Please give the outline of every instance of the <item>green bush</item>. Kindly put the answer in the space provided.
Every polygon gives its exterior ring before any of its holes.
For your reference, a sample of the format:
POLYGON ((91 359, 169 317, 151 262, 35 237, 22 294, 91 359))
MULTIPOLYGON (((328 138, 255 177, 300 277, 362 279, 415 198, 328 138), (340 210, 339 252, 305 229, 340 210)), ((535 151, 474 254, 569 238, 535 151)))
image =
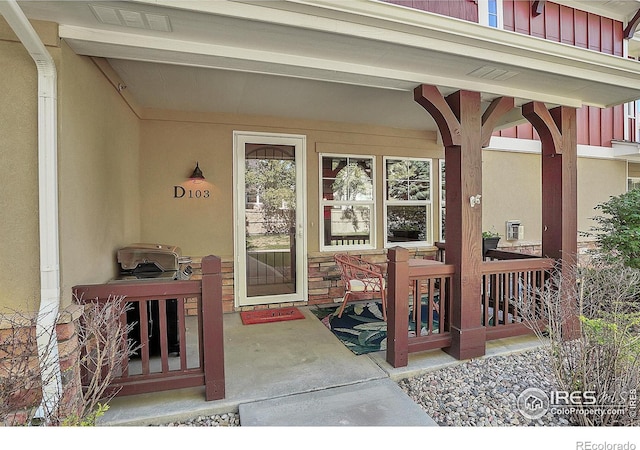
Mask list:
POLYGON ((624 194, 611 198, 606 202, 597 205, 596 209, 602 211, 603 215, 593 217, 598 225, 593 227, 598 244, 603 255, 621 258, 626 266, 640 269, 640 189, 634 189, 624 194))

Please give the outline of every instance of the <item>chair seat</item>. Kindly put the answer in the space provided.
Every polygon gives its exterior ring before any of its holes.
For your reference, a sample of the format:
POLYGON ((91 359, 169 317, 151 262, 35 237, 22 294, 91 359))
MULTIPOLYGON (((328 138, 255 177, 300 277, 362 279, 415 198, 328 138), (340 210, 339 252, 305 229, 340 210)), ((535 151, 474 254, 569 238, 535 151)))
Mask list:
MULTIPOLYGON (((348 281, 349 285, 350 291, 355 292, 372 292, 381 291, 380 282, 378 278, 367 278, 363 279, 352 279, 348 281)), ((382 289, 384 289, 386 284, 383 279, 382 285, 382 289)))

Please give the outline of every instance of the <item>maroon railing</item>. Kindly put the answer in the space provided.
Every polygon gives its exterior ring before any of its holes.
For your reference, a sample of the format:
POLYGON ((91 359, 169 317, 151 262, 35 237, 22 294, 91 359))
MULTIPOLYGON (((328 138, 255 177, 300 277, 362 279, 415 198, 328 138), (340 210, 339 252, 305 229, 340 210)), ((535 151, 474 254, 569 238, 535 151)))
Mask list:
POLYGON ((218 257, 208 256, 202 259, 202 279, 183 281, 148 281, 75 286, 73 290, 75 296, 81 303, 90 301, 107 302, 112 298, 124 297, 130 308, 119 320, 135 326, 128 338, 139 344, 139 349, 134 356, 125 359, 121 373, 117 374, 111 385, 119 390, 117 395, 127 395, 198 386, 205 386, 205 400, 217 400, 225 397, 221 263, 218 257), (185 311, 186 300, 197 298, 197 316, 186 316, 185 311), (177 346, 171 349, 171 343, 177 346))
POLYGON ((452 343, 449 331, 452 291, 452 277, 454 273, 454 266, 423 259, 409 259, 407 250, 399 248, 391 248, 388 253, 387 361, 394 367, 407 366, 409 353, 447 347, 452 343))
MULTIPOLYGON (((483 280, 482 285, 482 325, 486 327, 487 340, 491 340, 533 333, 531 329, 526 323, 527 320, 535 320, 542 308, 541 297, 544 293, 545 284, 550 272, 554 267, 554 259, 533 257, 519 254, 526 259, 510 259, 486 261, 482 263, 483 280)), ((498 257, 497 253, 508 253, 506 252, 495 252, 492 257, 498 257)))
MULTIPOLYGON (((436 261, 409 259, 407 250, 397 247, 388 250, 388 293, 387 360, 394 368, 408 365, 408 355, 415 352, 452 346, 452 337, 450 332, 451 312, 455 309, 452 280, 455 272, 455 266, 436 261)), ((485 255, 491 260, 482 262, 482 283, 480 309, 481 326, 486 328, 486 341, 534 333, 527 325, 529 320, 534 320, 542 310, 541 297, 545 288, 545 283, 554 267, 554 260, 512 252, 492 250, 485 255)), ((444 251, 444 244, 437 249, 444 251)))

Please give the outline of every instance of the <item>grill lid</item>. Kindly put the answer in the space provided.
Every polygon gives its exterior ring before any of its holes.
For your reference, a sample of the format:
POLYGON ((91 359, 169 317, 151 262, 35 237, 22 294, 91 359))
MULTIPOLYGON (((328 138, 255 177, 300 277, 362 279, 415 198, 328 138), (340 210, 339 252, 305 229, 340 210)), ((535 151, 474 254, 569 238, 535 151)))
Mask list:
POLYGON ((123 271, 138 271, 142 270, 147 271, 152 271, 155 266, 161 272, 171 271, 177 271, 179 268, 179 264, 186 262, 182 257, 180 248, 176 246, 161 244, 138 243, 119 249, 117 253, 117 260, 123 271))

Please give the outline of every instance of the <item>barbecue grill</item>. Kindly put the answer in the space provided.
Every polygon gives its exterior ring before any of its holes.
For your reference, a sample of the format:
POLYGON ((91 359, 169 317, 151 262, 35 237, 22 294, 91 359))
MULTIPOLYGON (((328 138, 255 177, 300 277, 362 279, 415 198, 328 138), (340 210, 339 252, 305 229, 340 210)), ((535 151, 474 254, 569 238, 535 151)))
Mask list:
MULTIPOLYGON (((137 243, 117 250, 117 261, 119 265, 119 275, 109 283, 137 283, 151 281, 161 281, 188 280, 192 275, 191 258, 182 256, 180 247, 162 244, 137 243)), ((159 300, 147 300, 147 327, 140 328, 141 321, 139 302, 132 302, 131 308, 127 313, 127 322, 133 326, 130 336, 134 342, 136 347, 140 342, 139 336, 142 330, 146 330, 148 334, 149 354, 153 356, 160 354, 160 333, 159 300)), ((169 354, 179 355, 179 348, 177 299, 167 299, 166 304, 167 341, 169 354)), ((137 354, 132 357, 138 357, 141 355, 137 354)))
POLYGON ((138 243, 140 244, 132 244, 117 251, 117 261, 120 266, 120 271, 118 277, 111 281, 115 282, 138 281, 147 280, 153 281, 170 280, 188 280, 192 273, 191 258, 182 256, 180 247, 162 244, 138 243))

